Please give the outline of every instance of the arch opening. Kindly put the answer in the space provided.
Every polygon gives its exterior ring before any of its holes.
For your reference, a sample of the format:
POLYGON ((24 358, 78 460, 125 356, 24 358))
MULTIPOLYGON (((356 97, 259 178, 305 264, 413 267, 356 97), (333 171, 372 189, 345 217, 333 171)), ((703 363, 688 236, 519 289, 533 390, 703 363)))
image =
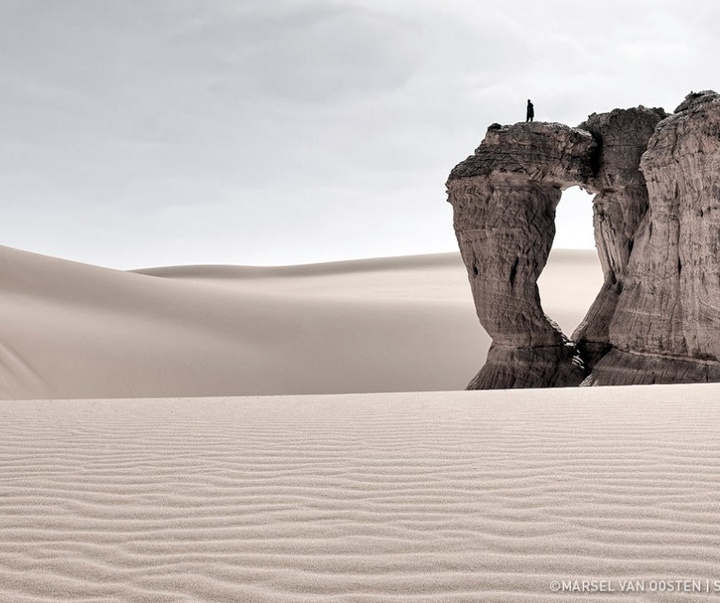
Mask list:
POLYGON ((555 221, 556 233, 546 265, 538 280, 538 286, 543 310, 562 330, 569 337, 584 318, 602 286, 604 279, 594 240, 592 195, 576 186, 564 191, 557 208, 555 221))

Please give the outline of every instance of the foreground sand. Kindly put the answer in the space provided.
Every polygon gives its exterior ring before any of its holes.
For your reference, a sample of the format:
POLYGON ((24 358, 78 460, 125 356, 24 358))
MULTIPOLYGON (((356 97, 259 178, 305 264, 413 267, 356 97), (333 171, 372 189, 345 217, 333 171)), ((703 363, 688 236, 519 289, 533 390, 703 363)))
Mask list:
MULTIPOLYGON (((194 267, 155 269, 142 274, 105 269, 0 247, 0 312, 4 318, 0 341, 0 399, 156 397, 451 390, 463 389, 485 360, 489 340, 477 321, 464 267, 458 254, 379 259, 282 268, 194 267)), ((600 287, 600 269, 595 251, 554 252, 540 283, 546 311, 569 332, 580 320, 600 287)))
POLYGON ((543 391, 430 393, 166 400, 5 401, 0 407, 0 601, 46 603, 62 602, 384 602, 711 601, 708 593, 621 593, 620 579, 644 580, 645 589, 675 580, 701 580, 703 587, 720 579, 720 525, 718 518, 720 443, 719 385, 697 385, 543 391), (615 593, 552 593, 552 581, 606 580, 615 593))

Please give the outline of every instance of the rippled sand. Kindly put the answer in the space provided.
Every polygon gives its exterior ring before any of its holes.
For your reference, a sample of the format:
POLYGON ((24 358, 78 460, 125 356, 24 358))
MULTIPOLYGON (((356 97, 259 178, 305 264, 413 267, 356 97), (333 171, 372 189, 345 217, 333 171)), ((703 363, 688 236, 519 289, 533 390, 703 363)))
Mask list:
POLYGON ((145 400, 7 401, 0 404, 0 602, 62 602, 381 602, 710 601, 713 594, 607 593, 553 593, 552 581, 575 580, 633 580, 720 579, 720 472, 720 385, 497 392, 470 392, 145 400))

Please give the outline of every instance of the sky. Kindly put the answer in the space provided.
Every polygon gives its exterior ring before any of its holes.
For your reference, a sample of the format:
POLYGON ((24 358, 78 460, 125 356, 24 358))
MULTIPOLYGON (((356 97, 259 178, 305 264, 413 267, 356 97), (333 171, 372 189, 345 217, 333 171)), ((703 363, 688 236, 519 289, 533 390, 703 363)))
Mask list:
MULTIPOLYGON (((536 120, 579 124, 590 113, 643 104, 673 110, 690 90, 718 89, 720 4, 707 1, 449 0, 0 0, 0 198, 5 246, 121 269, 166 265, 201 264, 276 265, 457 250, 444 184, 450 170, 478 147, 489 124, 522 122, 528 97, 535 103, 536 120)), ((556 247, 593 247, 590 196, 572 189, 565 193, 558 209, 556 247)))

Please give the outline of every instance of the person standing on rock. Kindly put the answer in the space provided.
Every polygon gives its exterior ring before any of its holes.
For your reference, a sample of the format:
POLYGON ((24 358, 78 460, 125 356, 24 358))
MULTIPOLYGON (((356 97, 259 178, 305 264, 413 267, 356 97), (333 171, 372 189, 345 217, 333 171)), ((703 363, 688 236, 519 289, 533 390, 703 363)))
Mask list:
POLYGON ((533 122, 534 118, 534 106, 530 99, 528 99, 527 103, 526 118, 526 122, 533 122))

